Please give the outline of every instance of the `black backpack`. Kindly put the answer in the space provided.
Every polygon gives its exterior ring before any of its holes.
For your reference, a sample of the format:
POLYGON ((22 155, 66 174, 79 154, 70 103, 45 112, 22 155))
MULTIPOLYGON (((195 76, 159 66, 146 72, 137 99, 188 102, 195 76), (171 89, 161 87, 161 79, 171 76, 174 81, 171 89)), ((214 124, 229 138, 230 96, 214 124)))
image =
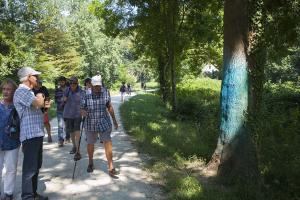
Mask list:
POLYGON ((13 108, 10 114, 7 125, 7 129, 6 129, 9 135, 12 139, 19 139, 20 135, 20 119, 16 109, 14 108, 13 108))

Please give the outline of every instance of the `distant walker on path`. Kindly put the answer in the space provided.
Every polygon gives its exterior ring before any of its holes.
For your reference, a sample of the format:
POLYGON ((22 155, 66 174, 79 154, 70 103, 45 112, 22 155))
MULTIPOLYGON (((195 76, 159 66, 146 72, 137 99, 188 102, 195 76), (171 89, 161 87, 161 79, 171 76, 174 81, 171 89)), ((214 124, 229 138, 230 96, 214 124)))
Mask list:
POLYGON ((126 87, 125 82, 123 82, 121 86, 119 92, 120 90, 121 96, 121 102, 124 102, 125 97, 126 87))

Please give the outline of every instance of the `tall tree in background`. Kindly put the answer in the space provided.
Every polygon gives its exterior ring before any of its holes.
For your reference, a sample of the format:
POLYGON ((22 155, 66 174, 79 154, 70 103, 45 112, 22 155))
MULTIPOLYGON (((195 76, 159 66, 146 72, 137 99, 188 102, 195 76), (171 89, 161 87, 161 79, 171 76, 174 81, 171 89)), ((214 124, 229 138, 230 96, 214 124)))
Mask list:
POLYGON ((215 30, 221 25, 217 23, 220 19, 219 8, 221 4, 216 1, 205 1, 187 0, 181 1, 177 0, 171 1, 149 0, 145 1, 127 0, 123 0, 118 2, 127 3, 136 9, 136 13, 131 17, 132 25, 131 29, 135 35, 135 41, 137 42, 137 46, 141 47, 140 52, 155 59, 157 64, 156 72, 157 71, 163 101, 166 102, 168 99, 171 103, 173 110, 176 110, 176 84, 179 78, 179 71, 185 51, 193 45, 198 44, 197 47, 201 44, 210 42, 206 36, 209 36, 211 41, 216 38, 215 30), (211 22, 215 22, 213 26, 211 22))
POLYGON ((16 0, 10 1, 1 1, 0 4, 0 78, 7 76, 12 76, 16 71, 20 65, 31 65, 35 60, 35 56, 34 51, 30 44, 30 35, 29 30, 33 29, 34 25, 32 22, 33 16, 29 14, 29 2, 23 3, 16 0))

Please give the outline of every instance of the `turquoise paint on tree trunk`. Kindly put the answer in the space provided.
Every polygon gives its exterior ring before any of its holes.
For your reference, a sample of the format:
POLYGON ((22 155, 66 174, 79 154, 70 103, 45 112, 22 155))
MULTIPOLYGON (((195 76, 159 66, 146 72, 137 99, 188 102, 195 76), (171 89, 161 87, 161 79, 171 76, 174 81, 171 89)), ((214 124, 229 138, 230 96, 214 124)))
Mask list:
POLYGON ((225 0, 224 11, 224 30, 223 67, 223 79, 221 89, 221 114, 220 137, 219 136, 217 147, 208 168, 217 169, 217 176, 227 183, 230 183, 243 181, 247 185, 253 179, 255 183, 258 179, 258 172, 256 158, 255 148, 251 140, 249 132, 246 128, 246 121, 248 106, 248 66, 247 59, 248 37, 248 18, 248 0, 225 0))
POLYGON ((220 137, 222 144, 227 144, 231 142, 236 137, 244 132, 245 128, 245 113, 247 112, 248 100, 248 77, 246 56, 244 50, 243 45, 239 45, 238 46, 238 42, 236 48, 231 49, 224 47, 224 55, 223 78, 221 90, 221 120, 220 131, 221 129, 220 137))

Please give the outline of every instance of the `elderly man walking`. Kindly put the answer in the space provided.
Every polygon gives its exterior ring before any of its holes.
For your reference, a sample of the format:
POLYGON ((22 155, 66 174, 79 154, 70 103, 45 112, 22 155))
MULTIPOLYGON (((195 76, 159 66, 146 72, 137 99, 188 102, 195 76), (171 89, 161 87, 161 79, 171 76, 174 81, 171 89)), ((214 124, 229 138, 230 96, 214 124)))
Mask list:
POLYGON ((81 102, 81 115, 86 117, 85 129, 87 141, 87 149, 89 160, 89 164, 87 170, 88 174, 89 173, 93 172, 94 168, 93 160, 94 146, 96 142, 98 135, 100 136, 100 141, 103 141, 105 150, 106 157, 108 162, 108 171, 110 176, 115 177, 118 173, 115 169, 113 165, 113 160, 112 145, 111 136, 112 126, 109 115, 111 116, 115 129, 119 128, 115 117, 113 108, 111 102, 111 98, 109 92, 106 88, 102 86, 101 75, 96 76, 92 77, 91 84, 92 82, 92 93, 84 96, 81 102))
POLYGON ((50 108, 50 101, 45 102, 43 94, 39 93, 35 96, 32 90, 37 84, 39 72, 29 67, 22 67, 18 72, 18 76, 21 83, 15 92, 13 100, 16 109, 20 118, 21 123, 20 140, 22 143, 22 148, 24 156, 23 160, 22 173, 22 192, 21 196, 23 200, 46 200, 49 198, 37 194, 38 177, 39 171, 42 165, 43 141, 44 133, 44 129, 43 114, 40 108, 50 108))

